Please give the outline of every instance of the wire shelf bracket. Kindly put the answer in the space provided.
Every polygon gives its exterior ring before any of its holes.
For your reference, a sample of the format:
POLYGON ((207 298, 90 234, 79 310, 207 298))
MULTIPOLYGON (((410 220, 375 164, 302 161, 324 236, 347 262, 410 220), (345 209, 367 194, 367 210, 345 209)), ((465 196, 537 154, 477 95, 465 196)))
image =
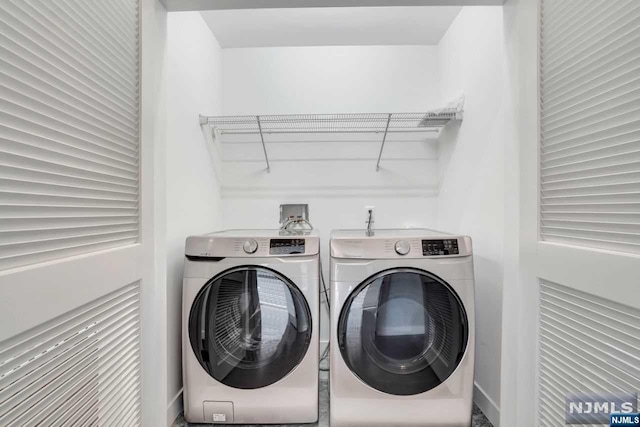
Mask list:
POLYGON ((414 113, 374 113, 336 114, 303 114, 236 116, 211 116, 199 115, 199 122, 201 126, 208 125, 214 129, 214 135, 259 135, 264 153, 267 173, 271 171, 265 140, 265 135, 326 133, 364 133, 383 134, 375 171, 379 171, 385 144, 389 134, 396 133, 430 132, 437 133, 450 122, 462 120, 463 112, 461 105, 428 112, 414 113))
POLYGON ((390 123, 392 118, 392 114, 389 114, 388 118, 387 123, 382 141, 376 166, 376 172, 379 172, 380 168, 381 157, 382 157, 384 147, 388 133, 390 123))
POLYGON ((270 165, 268 157, 262 129, 260 116, 256 116, 256 119, 258 126, 261 141, 265 157, 265 159, 267 167, 267 173, 271 173, 270 166, 270 165))

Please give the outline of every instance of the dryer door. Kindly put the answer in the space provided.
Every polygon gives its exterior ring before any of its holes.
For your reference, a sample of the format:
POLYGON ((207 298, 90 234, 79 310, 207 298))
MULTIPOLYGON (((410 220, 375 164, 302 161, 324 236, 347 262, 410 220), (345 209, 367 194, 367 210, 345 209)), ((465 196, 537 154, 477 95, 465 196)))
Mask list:
POLYGON ((243 389, 254 389, 270 385, 282 379, 301 362, 309 347, 311 338, 311 314, 307 303, 301 292, 290 280, 273 270, 258 266, 243 266, 228 270, 212 278, 201 290, 192 306, 189 321, 189 335, 192 348, 201 365, 214 379, 228 386, 243 389))
POLYGON ((340 315, 338 326, 338 343, 342 356, 352 372, 368 385, 382 392, 397 395, 411 395, 428 391, 445 381, 454 371, 464 355, 469 334, 467 318, 463 305, 451 287, 438 277, 422 270, 407 268, 399 268, 382 272, 368 279, 357 287, 347 299, 340 315))

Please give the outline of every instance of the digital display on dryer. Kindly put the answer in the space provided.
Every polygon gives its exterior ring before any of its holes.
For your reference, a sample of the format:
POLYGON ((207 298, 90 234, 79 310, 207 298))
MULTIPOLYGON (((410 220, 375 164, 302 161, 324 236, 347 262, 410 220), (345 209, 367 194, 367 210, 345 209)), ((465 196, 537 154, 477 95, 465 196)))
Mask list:
POLYGON ((270 239, 270 254, 272 255, 305 254, 305 239, 270 239))
POLYGON ((422 244, 423 256, 453 255, 458 255, 459 253, 458 243, 457 239, 444 239, 442 240, 422 240, 422 244))

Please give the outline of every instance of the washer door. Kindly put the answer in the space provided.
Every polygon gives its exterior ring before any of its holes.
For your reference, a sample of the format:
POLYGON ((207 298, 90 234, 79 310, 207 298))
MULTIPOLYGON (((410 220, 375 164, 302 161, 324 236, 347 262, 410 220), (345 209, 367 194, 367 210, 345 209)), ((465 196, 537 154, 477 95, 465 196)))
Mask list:
POLYGON ((385 271, 371 277, 357 287, 348 298, 343 307, 338 324, 338 343, 342 356, 352 372, 368 385, 382 392, 397 395, 412 395, 428 391, 445 381, 454 371, 459 364, 465 352, 468 336, 468 325, 466 313, 460 300, 451 287, 438 277, 422 270, 409 268, 399 268, 385 271))
POLYGON ((192 306, 189 321, 189 335, 192 348, 201 365, 214 379, 228 386, 243 389, 255 389, 273 384, 287 375, 301 362, 309 347, 311 338, 311 313, 304 297, 300 291, 290 280, 273 270, 258 266, 243 266, 228 270, 212 278, 199 293, 192 306))

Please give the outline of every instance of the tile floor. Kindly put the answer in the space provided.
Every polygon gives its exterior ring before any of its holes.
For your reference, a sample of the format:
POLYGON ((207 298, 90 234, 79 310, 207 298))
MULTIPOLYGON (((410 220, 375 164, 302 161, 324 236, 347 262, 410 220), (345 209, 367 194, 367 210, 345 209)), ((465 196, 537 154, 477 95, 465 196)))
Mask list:
MULTIPOLYGON (((320 390, 320 407, 319 422, 315 424, 309 424, 295 425, 291 424, 285 426, 287 427, 329 427, 329 406, 328 381, 325 373, 321 373, 320 390)), ((479 408, 474 405, 472 424, 472 427, 493 427, 492 425, 480 410, 479 408)), ((213 424, 191 424, 185 421, 182 415, 174 422, 173 427, 208 427, 213 424)), ((239 427, 253 427, 255 426, 244 425, 246 426, 236 425, 239 427)))

